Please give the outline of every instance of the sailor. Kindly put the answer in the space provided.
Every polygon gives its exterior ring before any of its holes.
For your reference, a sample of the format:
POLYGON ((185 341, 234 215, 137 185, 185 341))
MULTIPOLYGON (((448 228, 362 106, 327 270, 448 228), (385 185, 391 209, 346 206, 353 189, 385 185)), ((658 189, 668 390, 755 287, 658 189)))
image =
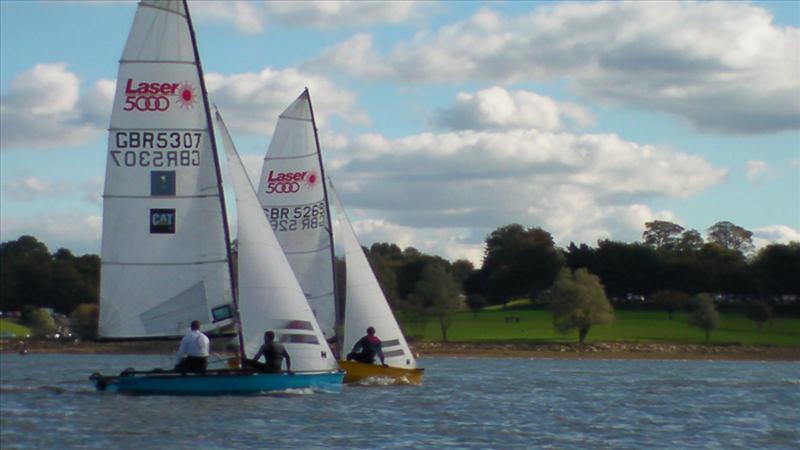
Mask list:
POLYGON ((177 362, 174 370, 183 373, 189 372, 204 373, 206 369, 209 352, 209 340, 207 336, 200 331, 200 322, 196 320, 191 322, 190 329, 182 339, 177 354, 177 362))
POLYGON ((264 343, 259 349, 252 359, 245 359, 245 365, 263 372, 270 373, 281 373, 282 365, 284 358, 286 361, 286 366, 288 374, 292 374, 291 367, 291 359, 284 346, 280 343, 275 341, 275 333, 272 331, 266 331, 264 334, 264 343), (258 362, 262 355, 265 357, 266 363, 262 363, 258 362))
POLYGON ((367 334, 360 339, 354 346, 352 350, 347 356, 348 361, 353 360, 368 364, 373 364, 375 360, 375 356, 378 355, 383 367, 389 367, 385 364, 381 341, 377 336, 375 336, 375 328, 371 326, 366 329, 367 334))

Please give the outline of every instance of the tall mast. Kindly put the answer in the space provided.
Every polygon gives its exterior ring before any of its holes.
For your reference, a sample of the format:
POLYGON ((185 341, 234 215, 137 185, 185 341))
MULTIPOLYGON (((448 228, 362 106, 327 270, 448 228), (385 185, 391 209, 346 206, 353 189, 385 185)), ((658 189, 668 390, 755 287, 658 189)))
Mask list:
POLYGON ((336 265, 333 232, 333 225, 331 219, 330 208, 330 204, 327 191, 327 184, 319 141, 318 130, 316 124, 315 117, 309 91, 306 86, 305 92, 310 112, 320 170, 320 175, 322 182, 327 225, 326 230, 329 237, 330 246, 329 246, 331 262, 333 282, 333 293, 335 308, 335 323, 334 328, 337 346, 337 351, 342 355, 343 333, 343 326, 344 312, 343 301, 338 297, 336 270, 336 265))
POLYGON ((228 269, 231 282, 230 284, 233 304, 234 308, 234 319, 238 338, 239 346, 240 360, 243 361, 245 357, 245 350, 238 304, 238 293, 233 270, 230 234, 223 188, 220 165, 214 130, 210 114, 210 107, 200 58, 194 29, 189 11, 187 0, 183 0, 185 10, 199 77, 209 138, 211 142, 212 151, 214 162, 220 204, 222 212, 225 245, 228 262, 228 269))

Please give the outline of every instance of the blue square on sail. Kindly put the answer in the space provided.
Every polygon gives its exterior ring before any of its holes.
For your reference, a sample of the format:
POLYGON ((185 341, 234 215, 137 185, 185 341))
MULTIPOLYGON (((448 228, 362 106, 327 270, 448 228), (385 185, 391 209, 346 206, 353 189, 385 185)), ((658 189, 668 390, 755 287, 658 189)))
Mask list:
POLYGON ((175 209, 150 209, 150 234, 174 234, 176 227, 176 218, 175 209))
POLYGON ((151 196, 172 196, 176 195, 176 171, 151 171, 151 196))

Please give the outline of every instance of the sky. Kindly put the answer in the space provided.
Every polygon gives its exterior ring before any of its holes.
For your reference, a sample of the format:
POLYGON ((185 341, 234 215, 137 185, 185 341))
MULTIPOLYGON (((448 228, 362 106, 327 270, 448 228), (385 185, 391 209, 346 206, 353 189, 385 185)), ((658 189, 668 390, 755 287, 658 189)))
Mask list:
MULTIPOLYGON (((485 238, 495 228, 515 223, 550 231, 558 246, 609 239, 628 242, 640 241, 646 221, 667 220, 702 233, 718 221, 729 221, 753 232, 756 245, 800 241, 800 3, 796 2, 359 2, 202 2, 189 2, 211 102, 218 104, 251 176, 257 176, 278 115, 308 86, 317 118, 326 171, 336 185, 363 245, 387 241, 451 259, 467 258, 480 266, 485 238)), ((3 0, 0 6, 0 239, 4 242, 26 234, 36 236, 53 251, 63 246, 77 254, 99 253, 107 134, 118 63, 136 8, 135 2, 44 2, 3 0)))

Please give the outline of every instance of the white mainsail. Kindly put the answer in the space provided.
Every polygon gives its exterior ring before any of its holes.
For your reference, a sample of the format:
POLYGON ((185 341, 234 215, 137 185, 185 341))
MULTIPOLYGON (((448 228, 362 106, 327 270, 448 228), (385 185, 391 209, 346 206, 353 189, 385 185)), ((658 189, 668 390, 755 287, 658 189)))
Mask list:
POLYGON ((335 370, 337 364, 282 250, 263 211, 221 116, 217 111, 216 117, 227 159, 228 166, 236 197, 238 230, 238 301, 245 354, 252 357, 263 341, 263 331, 274 330, 279 341, 284 344, 291 356, 293 370, 335 370))
POLYGON ((143 1, 139 5, 119 66, 114 104, 110 123, 103 207, 103 227, 99 334, 104 337, 120 338, 182 335, 193 319, 201 321, 206 329, 228 324, 232 315, 232 296, 227 229, 219 168, 201 70, 187 7, 184 1, 143 1))
POLYGON ((308 90, 306 90, 280 115, 264 161, 258 189, 258 198, 281 246, 326 338, 335 337, 336 307, 334 293, 333 258, 328 206, 323 179, 324 175, 308 90))
POLYGON ((411 369, 416 367, 416 361, 371 268, 339 198, 330 180, 328 180, 328 191, 336 213, 337 226, 335 230, 336 241, 343 249, 346 268, 344 339, 343 348, 339 355, 343 358, 360 338, 366 334, 366 329, 371 326, 375 328, 376 335, 381 339, 386 365, 411 369))

